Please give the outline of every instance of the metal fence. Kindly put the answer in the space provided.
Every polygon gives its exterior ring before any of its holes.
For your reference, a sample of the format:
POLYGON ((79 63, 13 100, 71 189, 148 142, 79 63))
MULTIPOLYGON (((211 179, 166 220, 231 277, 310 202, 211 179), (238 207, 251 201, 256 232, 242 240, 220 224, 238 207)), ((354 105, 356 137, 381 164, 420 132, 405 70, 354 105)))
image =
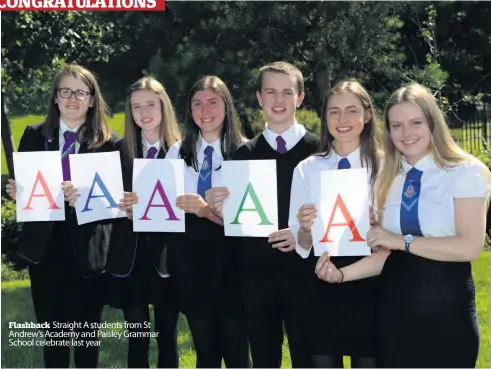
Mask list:
POLYGON ((462 122, 462 136, 459 143, 463 145, 466 150, 474 152, 487 151, 488 153, 491 149, 491 103, 480 102, 460 110, 460 118, 462 122))

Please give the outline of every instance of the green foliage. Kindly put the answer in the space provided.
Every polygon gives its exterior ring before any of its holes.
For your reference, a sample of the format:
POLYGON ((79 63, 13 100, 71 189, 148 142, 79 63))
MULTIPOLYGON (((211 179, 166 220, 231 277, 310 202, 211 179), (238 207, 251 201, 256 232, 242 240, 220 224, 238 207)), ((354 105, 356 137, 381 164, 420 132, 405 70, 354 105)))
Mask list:
POLYGON ((2 197, 1 218, 1 228, 2 250, 3 251, 11 249, 16 242, 17 241, 20 228, 19 224, 16 221, 16 207, 15 202, 6 198, 2 197))
POLYGON ((23 268, 19 270, 19 268, 14 264, 8 261, 6 257, 2 255, 1 279, 2 283, 5 282, 10 281, 25 280, 29 279, 29 276, 27 268, 23 268))
POLYGON ((485 238, 484 249, 489 251, 490 249, 491 251, 491 229, 487 234, 485 238))
POLYGON ((487 152, 481 152, 477 153, 473 153, 474 157, 475 156, 485 164, 491 171, 491 153, 487 152))
POLYGON ((102 22, 100 14, 96 12, 27 12, 5 12, 1 13, 2 23, 2 88, 6 95, 10 110, 13 114, 40 113, 45 111, 46 97, 51 82, 60 64, 75 61, 83 65, 93 62, 107 62, 110 56, 122 47, 112 41, 114 37, 115 24, 111 22, 102 22))
POLYGON ((321 130, 321 121, 319 117, 315 111, 303 109, 298 111, 297 110, 296 118, 299 123, 305 126, 306 130, 319 136, 320 136, 321 130))
POLYGON ((15 251, 17 243, 21 230, 21 224, 16 222, 16 209, 15 202, 6 198, 2 197, 1 218, 1 233, 2 255, 5 255, 8 260, 16 265, 17 268, 21 268, 25 266, 25 264, 21 258, 17 256, 15 251))

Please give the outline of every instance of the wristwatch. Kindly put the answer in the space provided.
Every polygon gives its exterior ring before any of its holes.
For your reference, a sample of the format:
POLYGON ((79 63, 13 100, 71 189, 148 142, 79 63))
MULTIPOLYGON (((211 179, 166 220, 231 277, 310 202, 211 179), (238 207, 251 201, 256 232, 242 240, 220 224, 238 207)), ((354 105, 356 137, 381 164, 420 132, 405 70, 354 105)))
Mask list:
POLYGON ((405 244, 405 252, 410 253, 410 247, 411 243, 414 239, 414 237, 410 234, 408 234, 404 236, 405 244))

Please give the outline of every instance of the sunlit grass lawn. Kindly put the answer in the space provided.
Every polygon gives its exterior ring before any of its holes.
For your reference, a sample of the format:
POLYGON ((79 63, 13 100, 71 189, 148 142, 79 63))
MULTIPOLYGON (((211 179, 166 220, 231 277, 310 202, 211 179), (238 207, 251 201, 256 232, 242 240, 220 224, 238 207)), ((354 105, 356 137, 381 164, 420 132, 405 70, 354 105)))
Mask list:
MULTIPOLYGON (((43 122, 45 117, 38 115, 29 115, 20 117, 10 118, 11 128, 16 150, 18 149, 19 143, 22 136, 25 130, 26 126, 43 122)), ((113 118, 109 118, 109 124, 112 129, 118 134, 122 136, 124 132, 124 113, 114 114, 113 118)), ((1 152, 1 165, 2 175, 7 175, 8 173, 5 156, 3 150, 3 145, 2 143, 1 152)))
MULTIPOLYGON (((9 322, 36 322, 30 293, 29 280, 2 282, 1 315, 1 333, 2 337, 1 348, 1 365, 8 368, 19 367, 43 367, 42 347, 17 347, 9 345, 9 322)), ((99 367, 126 368, 127 338, 102 338, 101 342, 99 367)), ((180 362, 180 367, 191 368, 196 366, 195 361, 196 359, 191 336, 185 317, 180 314, 178 326, 178 338, 180 362)), ((114 323, 124 321, 121 310, 106 307, 103 312, 102 322, 114 323)), ((150 365, 155 368, 157 364, 157 349, 155 339, 151 339, 150 354, 150 365)), ((286 337, 283 347, 283 367, 292 367, 287 346, 286 337)), ((105 331, 122 331, 125 329, 105 329, 105 331)), ((34 331, 29 328, 24 331, 34 331)))

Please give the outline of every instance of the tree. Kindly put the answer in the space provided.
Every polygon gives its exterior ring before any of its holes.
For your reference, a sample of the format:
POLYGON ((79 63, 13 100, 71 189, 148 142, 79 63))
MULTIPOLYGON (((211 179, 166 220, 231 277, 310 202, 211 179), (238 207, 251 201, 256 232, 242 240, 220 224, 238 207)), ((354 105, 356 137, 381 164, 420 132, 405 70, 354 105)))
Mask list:
MULTIPOLYGON (((296 64, 304 73, 306 90, 305 107, 316 110, 319 116, 322 100, 332 84, 342 79, 352 77, 360 79, 373 94, 380 106, 388 94, 399 87, 401 83, 416 80, 435 86, 442 83, 446 75, 439 73, 438 67, 424 65, 418 68, 406 65, 402 38, 399 31, 403 25, 399 15, 405 4, 369 2, 303 2, 299 3, 281 2, 251 2, 237 1, 196 3, 178 2, 169 3, 168 9, 174 13, 173 30, 178 29, 176 40, 182 37, 180 43, 162 46, 153 70, 161 80, 175 87, 177 105, 183 108, 187 88, 202 74, 216 74, 226 82, 237 101, 237 107, 243 121, 248 122, 247 108, 256 107, 255 93, 259 67, 269 62, 283 60, 296 64)), ((252 132, 247 123, 245 128, 252 132)))
POLYGON ((14 112, 41 112, 44 107, 43 101, 51 79, 60 63, 75 61, 82 64, 95 60, 108 60, 109 56, 117 50, 114 43, 107 42, 108 39, 114 39, 114 24, 109 22, 100 22, 100 14, 89 12, 2 12, 2 119, 4 123, 2 127, 2 140, 9 169, 9 175, 13 175, 12 153, 15 148, 11 138, 10 126, 6 114, 5 105, 10 104, 14 112))

